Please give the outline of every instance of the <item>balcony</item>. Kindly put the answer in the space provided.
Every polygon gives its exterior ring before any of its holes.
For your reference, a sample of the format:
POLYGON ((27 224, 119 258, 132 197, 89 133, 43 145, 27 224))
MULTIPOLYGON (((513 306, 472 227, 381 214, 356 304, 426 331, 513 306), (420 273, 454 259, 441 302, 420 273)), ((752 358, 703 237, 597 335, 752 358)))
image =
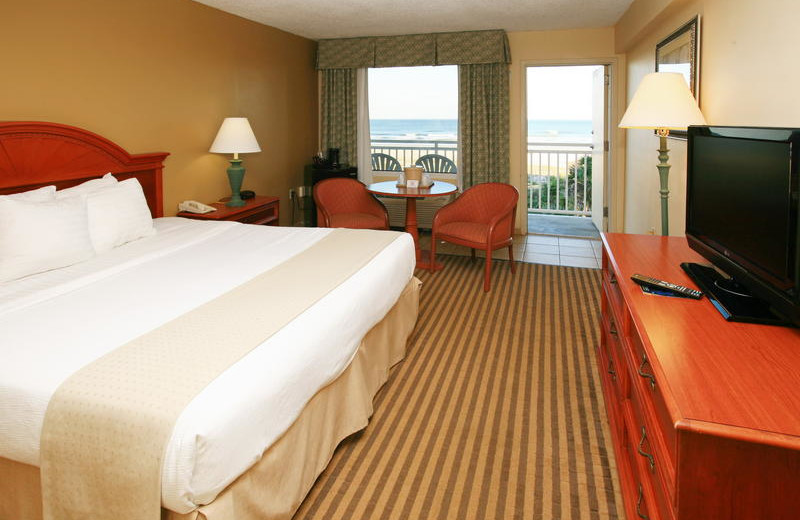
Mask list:
MULTIPOLYGON (((590 217, 592 208, 591 197, 591 178, 592 144, 584 142, 530 142, 526 158, 527 182, 527 193, 521 196, 525 198, 529 217, 529 232, 570 236, 596 236, 597 232, 591 222, 582 218, 573 220, 566 217, 590 217), (558 215, 560 219, 546 217, 546 215, 558 215)), ((371 153, 384 153, 397 159, 401 165, 412 165, 421 155, 432 154, 444 155, 458 164, 457 140, 394 140, 384 139, 371 141, 371 153)))
POLYGON ((416 140, 412 139, 404 140, 377 140, 373 139, 371 142, 371 153, 383 153, 391 156, 397 159, 399 163, 403 166, 413 165, 417 159, 423 155, 430 154, 436 154, 444 156, 458 164, 457 155, 457 146, 458 142, 455 140, 416 140))
MULTIPOLYGON (((528 145, 527 160, 527 207, 529 213, 543 213, 582 216, 591 216, 591 157, 592 145, 588 143, 539 143, 533 142, 528 145)), ((421 155, 436 154, 444 156, 458 163, 457 152, 457 140, 424 141, 410 139, 408 140, 371 140, 371 153, 383 153, 396 158, 401 165, 412 165, 421 155)))
POLYGON ((535 143, 528 144, 527 161, 527 205, 529 213, 541 213, 580 216, 591 216, 591 177, 592 145, 588 143, 535 143))

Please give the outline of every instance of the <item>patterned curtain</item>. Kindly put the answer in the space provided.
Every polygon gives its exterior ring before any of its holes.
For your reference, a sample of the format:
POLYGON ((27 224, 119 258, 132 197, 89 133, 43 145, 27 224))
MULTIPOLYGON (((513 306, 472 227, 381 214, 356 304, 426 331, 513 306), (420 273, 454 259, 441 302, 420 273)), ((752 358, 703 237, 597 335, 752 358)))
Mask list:
POLYGON ((377 67, 398 67, 436 65, 454 65, 493 63, 510 63, 511 60, 507 36, 504 30, 491 30, 448 33, 438 33, 377 37, 333 39, 319 40, 318 45, 316 68, 322 70, 327 69, 377 67))
POLYGON ((342 164, 356 165, 357 157, 357 69, 325 69, 321 71, 322 77, 322 119, 321 123, 322 129, 321 142, 322 152, 327 153, 328 148, 340 148, 340 154, 339 159, 342 164))
POLYGON ((492 63, 473 65, 459 65, 459 133, 461 145, 460 169, 464 189, 481 182, 499 182, 508 183, 510 178, 509 141, 509 87, 508 66, 504 63, 492 63))
POLYGON ((322 147, 324 152, 331 147, 340 148, 340 162, 357 165, 357 131, 358 121, 357 68, 457 64, 459 68, 459 122, 460 162, 459 171, 464 188, 485 181, 509 182, 508 121, 509 100, 508 65, 511 61, 507 34, 501 30, 320 40, 318 44, 317 67, 322 73, 322 147))

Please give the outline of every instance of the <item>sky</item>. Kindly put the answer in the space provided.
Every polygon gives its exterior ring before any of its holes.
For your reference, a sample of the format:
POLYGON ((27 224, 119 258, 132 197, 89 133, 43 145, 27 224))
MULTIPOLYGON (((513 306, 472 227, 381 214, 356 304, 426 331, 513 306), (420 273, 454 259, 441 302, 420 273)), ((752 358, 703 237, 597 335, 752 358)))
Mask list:
MULTIPOLYGON (((458 119, 458 74, 456 66, 431 67, 385 68, 369 69, 370 119, 458 119)), ((592 73, 596 66, 559 67, 527 67, 527 83, 528 119, 554 119, 591 120, 591 97, 592 73)))
POLYGON ((369 111, 370 119, 458 119, 458 81, 457 66, 430 67, 398 67, 369 69, 368 85, 370 102, 369 111))
POLYGON ((554 67, 527 67, 527 91, 528 119, 551 119, 592 120, 592 93, 593 73, 599 66, 558 66, 554 67))

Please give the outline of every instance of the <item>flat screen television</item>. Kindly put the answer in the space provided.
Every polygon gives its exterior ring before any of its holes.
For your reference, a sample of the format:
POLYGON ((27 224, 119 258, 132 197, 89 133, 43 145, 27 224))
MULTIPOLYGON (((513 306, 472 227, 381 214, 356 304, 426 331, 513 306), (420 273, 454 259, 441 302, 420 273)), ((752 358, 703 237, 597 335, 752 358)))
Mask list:
POLYGON ((727 320, 752 322, 800 324, 800 129, 708 126, 692 126, 688 131, 686 234, 689 245, 729 276, 723 276, 711 268, 683 266, 727 320))

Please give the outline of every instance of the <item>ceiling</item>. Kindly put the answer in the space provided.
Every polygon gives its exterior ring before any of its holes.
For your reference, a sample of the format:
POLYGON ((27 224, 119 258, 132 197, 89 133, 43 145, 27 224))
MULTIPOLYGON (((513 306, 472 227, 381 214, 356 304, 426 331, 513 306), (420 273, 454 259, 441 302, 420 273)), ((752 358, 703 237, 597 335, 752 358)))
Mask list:
POLYGON ((239 16, 295 34, 312 39, 408 34, 473 30, 502 29, 510 31, 547 30, 607 27, 614 25, 633 0, 406 0, 402 1, 382 0, 239 0, 195 0, 202 3, 239 16))

